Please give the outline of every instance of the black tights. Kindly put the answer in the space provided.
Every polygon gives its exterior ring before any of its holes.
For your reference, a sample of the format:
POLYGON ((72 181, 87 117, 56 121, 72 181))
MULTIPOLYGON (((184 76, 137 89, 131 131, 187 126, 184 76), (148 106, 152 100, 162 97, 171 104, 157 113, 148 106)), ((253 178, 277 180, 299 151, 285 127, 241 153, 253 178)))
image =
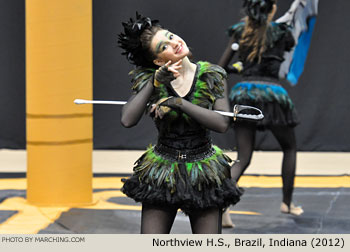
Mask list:
MULTIPOLYGON (((167 207, 162 207, 145 204, 142 205, 141 228, 141 234, 169 234, 178 210, 177 208, 167 207)), ((222 211, 217 208, 210 208, 212 209, 198 210, 192 212, 189 216, 192 232, 194 234, 217 234, 221 233, 221 223, 222 211)))
MULTIPOLYGON (((282 149, 283 153, 282 171, 283 191, 283 202, 289 206, 292 200, 292 197, 294 185, 294 181, 296 169, 296 143, 294 131, 293 127, 271 127, 271 131, 279 143, 282 149)), ((231 177, 237 181, 238 181, 241 176, 249 165, 251 160, 254 147, 256 131, 256 126, 253 124, 235 124, 234 129, 237 143, 238 155, 237 159, 241 161, 236 163, 232 166, 231 173, 231 177)))

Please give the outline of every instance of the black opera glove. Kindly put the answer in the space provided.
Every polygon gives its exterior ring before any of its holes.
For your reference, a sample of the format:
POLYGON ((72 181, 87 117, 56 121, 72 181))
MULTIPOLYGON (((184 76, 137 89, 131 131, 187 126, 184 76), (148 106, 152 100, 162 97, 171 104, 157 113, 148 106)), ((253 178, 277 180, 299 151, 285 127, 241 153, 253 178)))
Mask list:
POLYGON ((175 80, 176 79, 172 72, 168 70, 167 66, 163 66, 156 70, 155 75, 154 85, 155 87, 159 87, 160 84, 165 84, 163 85, 169 86, 171 81, 175 80))

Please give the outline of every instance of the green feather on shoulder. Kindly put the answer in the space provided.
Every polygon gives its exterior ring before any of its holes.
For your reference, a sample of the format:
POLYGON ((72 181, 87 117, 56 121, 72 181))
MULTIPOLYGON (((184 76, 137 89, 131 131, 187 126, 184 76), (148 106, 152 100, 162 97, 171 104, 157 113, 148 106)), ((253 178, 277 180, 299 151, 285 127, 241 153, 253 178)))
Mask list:
POLYGON ((138 92, 151 80, 152 81, 155 70, 156 69, 148 68, 137 68, 129 72, 129 74, 132 78, 131 82, 133 83, 132 90, 138 92))
POLYGON ((199 81, 197 81, 197 86, 198 88, 194 96, 197 98, 206 98, 211 100, 213 103, 216 99, 224 97, 224 89, 225 81, 227 77, 227 73, 222 67, 206 62, 200 61, 200 72, 198 77, 199 81))

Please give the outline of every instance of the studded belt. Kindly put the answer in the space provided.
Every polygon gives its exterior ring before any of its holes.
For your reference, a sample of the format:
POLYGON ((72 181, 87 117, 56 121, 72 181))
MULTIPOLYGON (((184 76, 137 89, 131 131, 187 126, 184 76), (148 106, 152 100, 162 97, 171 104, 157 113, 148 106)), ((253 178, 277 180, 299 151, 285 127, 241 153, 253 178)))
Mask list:
POLYGON ((188 150, 176 149, 166 146, 162 144, 157 144, 154 148, 155 153, 166 158, 174 161, 187 162, 191 162, 200 160, 210 156, 215 153, 215 151, 212 147, 212 144, 209 142, 204 145, 194 149, 188 150))

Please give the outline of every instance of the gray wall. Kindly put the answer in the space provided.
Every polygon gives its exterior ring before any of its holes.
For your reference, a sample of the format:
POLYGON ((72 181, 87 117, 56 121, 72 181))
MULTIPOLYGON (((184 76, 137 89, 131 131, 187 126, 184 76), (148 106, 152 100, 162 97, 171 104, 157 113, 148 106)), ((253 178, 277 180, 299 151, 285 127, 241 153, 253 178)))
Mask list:
MULTIPOLYGON (((240 9, 242 1, 234 0, 211 1, 207 0, 193 1, 179 0, 172 3, 159 0, 94 0, 93 4, 94 54, 94 99, 125 100, 129 98, 131 85, 128 73, 132 68, 117 46, 117 36, 121 31, 121 22, 135 15, 136 11, 161 21, 162 25, 181 36, 191 48, 196 60, 206 60, 216 64, 228 40, 225 34, 226 28, 239 20, 243 15, 240 9)), ((350 85, 348 85, 350 52, 347 47, 350 43, 350 22, 347 12, 350 7, 350 1, 338 0, 320 0, 319 14, 304 72, 297 86, 286 88, 294 101, 301 118, 301 124, 296 127, 298 149, 302 151, 350 151, 350 120, 346 113, 349 106, 350 85)), ((25 101, 24 8, 24 0, 0 1, 0 29, 2 37, 0 41, 0 72, 0 148, 25 148, 25 101)), ((156 130, 149 118, 145 116, 136 127, 129 129, 122 128, 119 121, 121 108, 117 106, 99 105, 94 107, 94 149, 143 149, 150 143, 156 141, 156 130)), ((255 148, 263 150, 279 150, 279 146, 269 132, 258 132, 255 148)), ((225 134, 213 134, 215 143, 226 149, 235 149, 234 132, 230 130, 225 134)), ((278 16, 285 12, 292 0, 279 1, 278 16)), ((230 88, 238 78, 230 75, 228 84, 230 88)))
POLYGON ((25 148, 25 17, 24 0, 0 0, 0 148, 25 148))

